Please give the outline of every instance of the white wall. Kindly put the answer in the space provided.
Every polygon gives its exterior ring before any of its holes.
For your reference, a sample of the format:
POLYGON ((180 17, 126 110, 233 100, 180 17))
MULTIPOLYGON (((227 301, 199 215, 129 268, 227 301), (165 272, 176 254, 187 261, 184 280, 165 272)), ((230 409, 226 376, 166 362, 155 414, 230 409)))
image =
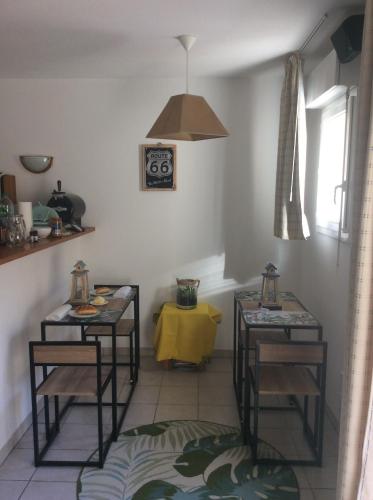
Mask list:
POLYGON ((307 178, 307 194, 305 202, 305 210, 309 217, 311 237, 301 251, 301 259, 300 274, 301 278, 300 289, 300 297, 316 315, 324 327, 324 339, 328 341, 327 401, 330 408, 335 418, 339 421, 341 399, 342 381, 342 375, 347 328, 349 301, 350 249, 350 243, 341 243, 339 265, 337 267, 337 240, 319 233, 315 229, 315 218, 317 186, 318 147, 320 128, 320 111, 308 111, 309 148, 307 178))
MULTIPOLYGON (((216 256, 224 255, 222 216, 223 175, 226 163, 226 140, 178 145, 178 187, 176 192, 144 192, 139 189, 139 144, 146 143, 145 135, 170 95, 182 90, 183 82, 175 80, 132 80, 125 81, 117 80, 2 81, 0 85, 2 102, 2 141, 5 145, 1 152, 1 164, 17 176, 20 199, 47 200, 58 178, 62 180, 64 188, 82 196, 87 203, 87 212, 83 223, 96 226, 96 232, 84 247, 84 258, 89 266, 91 280, 114 282, 129 281, 139 283, 141 288, 143 330, 142 345, 151 345, 151 315, 163 301, 171 299, 176 276, 187 274, 191 276, 200 271, 199 262, 214 262, 211 272, 215 272, 216 256), (37 151, 52 154, 56 161, 48 173, 38 176, 27 173, 17 162, 17 154, 37 151)), ((227 125, 228 82, 199 82, 198 91, 205 94, 227 125)))
POLYGON ((233 116, 232 135, 228 144, 228 156, 227 160, 224 223, 226 258, 226 274, 241 283, 250 283, 254 287, 261 283, 261 273, 266 262, 271 260, 278 265, 281 276, 280 285, 282 289, 296 290, 298 281, 299 248, 304 242, 284 241, 273 236, 273 217, 274 213, 280 97, 284 74, 283 64, 278 62, 255 70, 247 78, 232 80, 231 91, 232 95, 230 111, 233 116))
MULTIPOLYGON (((82 239, 77 239, 0 266, 0 336, 1 340, 0 359, 0 463, 10 450, 25 429, 26 425, 31 423, 30 419, 24 422, 31 410, 28 347, 28 340, 40 340, 40 321, 52 310, 66 299, 68 292, 68 283, 67 278, 73 262, 80 258, 82 239)), ((86 235, 87 241, 92 237, 86 235)), ((71 335, 70 329, 66 334, 71 335)))
POLYGON ((177 192, 142 192, 139 187, 139 144, 146 143, 145 135, 170 95, 183 91, 184 83, 179 80, 0 80, 0 161, 1 169, 16 175, 19 200, 46 201, 57 180, 61 179, 66 190, 81 195, 88 204, 84 224, 96 226, 96 232, 79 240, 0 267, 1 296, 0 311, 3 346, 0 356, 2 371, 0 402, 0 449, 29 412, 27 344, 29 338, 38 338, 40 321, 46 313, 65 299, 70 278, 69 270, 76 259, 83 258, 89 265, 91 282, 139 282, 141 293, 141 341, 143 346, 152 346, 152 329, 151 317, 163 301, 174 299, 175 277, 201 277, 201 298, 221 308, 225 319, 218 329, 217 349, 231 349, 233 289, 246 283, 256 288, 264 264, 271 258, 280 265, 283 287, 294 289, 297 281, 297 263, 296 244, 278 241, 272 235, 279 101, 283 67, 276 67, 258 72, 247 80, 212 79, 194 80, 192 90, 205 96, 231 133, 231 138, 191 143, 178 142, 177 192), (46 174, 34 175, 19 166, 18 154, 51 154, 56 158, 53 167, 46 174), (11 283, 11 294, 2 284, 11 283), (8 372, 9 360, 16 360, 8 372))
MULTIPOLYGON (((328 342, 327 402, 336 420, 339 421, 343 375, 343 370, 348 322, 349 307, 351 242, 341 242, 340 248, 339 266, 337 262, 338 244, 336 239, 318 233, 315 228, 315 221, 317 194, 317 174, 319 150, 321 110, 308 110, 307 115, 308 139, 307 168, 305 210, 310 222, 311 237, 302 247, 301 254, 300 277, 300 297, 316 315, 324 326, 324 337, 328 342)), ((341 65, 341 84, 352 85, 358 83, 359 71, 359 57, 349 64, 341 65)))
MULTIPOLYGON (((280 265, 281 288, 295 290, 322 321, 330 344, 328 403, 338 416, 340 381, 346 325, 349 247, 343 244, 340 269, 335 267, 336 242, 315 233, 309 242, 285 242, 272 237, 279 103, 283 74, 282 63, 258 69, 243 79, 212 79, 194 80, 192 90, 205 96, 232 134, 228 139, 178 144, 178 186, 176 192, 144 192, 140 190, 139 144, 146 143, 145 135, 170 95, 183 91, 183 82, 179 80, 0 80, 1 136, 0 169, 16 175, 19 200, 46 201, 57 180, 61 179, 65 188, 82 196, 87 204, 86 225, 96 225, 96 232, 81 239, 0 267, 0 283, 11 283, 11 293, 1 292, 0 312, 3 348, 0 354, 1 378, 0 414, 3 424, 0 431, 0 450, 29 413, 27 340, 39 337, 39 323, 46 313, 66 298, 70 278, 69 270, 76 259, 83 258, 89 264, 91 281, 134 282, 141 286, 141 341, 143 346, 151 346, 153 333, 151 317, 163 301, 174 299, 174 279, 179 276, 193 276, 202 278, 200 298, 222 308, 224 319, 218 330, 217 349, 230 349, 232 326, 232 291, 241 286, 258 287, 262 267, 268 259, 280 265), (32 175, 20 166, 17 156, 26 153, 53 154, 55 162, 51 170, 42 175, 32 175), (36 283, 36 292, 30 293, 31 283, 36 283), (9 359, 17 359, 8 371, 9 359)), ((318 122, 317 112, 308 118, 310 131, 306 207, 312 228, 315 199, 318 122)))
POLYGON ((0 152, 1 165, 16 176, 20 199, 46 200, 57 179, 61 179, 65 188, 82 196, 88 205, 84 223, 96 226, 96 232, 84 246, 84 257, 88 262, 92 281, 132 281, 141 284, 143 345, 151 345, 151 315, 163 301, 172 299, 174 291, 172 287, 177 276, 198 276, 202 278, 202 296, 224 309, 225 320, 219 330, 217 348, 231 348, 230 329, 231 290, 238 285, 231 278, 243 283, 258 277, 266 260, 274 259, 283 271, 285 283, 289 279, 294 262, 287 252, 291 245, 275 239, 272 235, 279 96, 283 68, 277 68, 248 80, 195 80, 193 90, 205 95, 231 133, 231 138, 193 143, 178 142, 178 187, 176 192, 144 192, 139 189, 139 144, 146 142, 145 135, 169 96, 183 88, 183 82, 176 80, 4 80, 0 82, 0 96, 2 109, 1 134, 3 145, 0 152), (38 176, 28 173, 18 164, 17 155, 40 152, 55 155, 55 163, 48 173, 38 176))

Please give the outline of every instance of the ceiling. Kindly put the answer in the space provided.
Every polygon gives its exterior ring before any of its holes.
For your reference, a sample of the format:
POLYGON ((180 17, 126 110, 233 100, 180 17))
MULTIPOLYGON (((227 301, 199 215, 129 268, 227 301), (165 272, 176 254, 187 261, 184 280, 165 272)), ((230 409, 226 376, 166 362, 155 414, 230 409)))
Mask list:
MULTIPOLYGON (((326 33, 335 13, 340 11, 344 0, 108 0, 0 0, 0 78, 118 78, 134 76, 145 77, 172 77, 184 75, 185 65, 183 51, 174 37, 185 32, 199 36, 191 54, 191 70, 194 76, 225 76, 241 74, 251 67, 273 59, 299 47, 325 12, 331 13, 323 28, 326 33)), ((351 6, 362 4, 360 0, 347 0, 351 6)))

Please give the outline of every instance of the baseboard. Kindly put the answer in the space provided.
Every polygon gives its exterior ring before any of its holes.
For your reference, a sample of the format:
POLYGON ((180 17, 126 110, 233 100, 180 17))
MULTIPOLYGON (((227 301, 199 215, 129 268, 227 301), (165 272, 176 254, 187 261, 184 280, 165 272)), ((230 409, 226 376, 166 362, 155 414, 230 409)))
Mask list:
MULTIPOLYGON (((32 413, 30 412, 23 421, 13 433, 4 446, 0 450, 0 465, 1 465, 28 429, 32 424, 32 413)), ((38 401, 38 413, 43 407, 43 400, 38 401)))
MULTIPOLYGON (((215 357, 232 358, 232 350, 225 350, 215 349, 212 356, 213 358, 215 357)), ((140 355, 143 356, 150 357, 154 357, 154 349, 150 347, 142 347, 140 350, 140 355)), ((121 348, 117 348, 117 350, 118 354, 123 355, 128 355, 129 353, 129 348, 125 347, 119 347, 121 348)), ((110 355, 111 353, 111 348, 109 347, 104 347, 103 350, 104 355, 110 355)))

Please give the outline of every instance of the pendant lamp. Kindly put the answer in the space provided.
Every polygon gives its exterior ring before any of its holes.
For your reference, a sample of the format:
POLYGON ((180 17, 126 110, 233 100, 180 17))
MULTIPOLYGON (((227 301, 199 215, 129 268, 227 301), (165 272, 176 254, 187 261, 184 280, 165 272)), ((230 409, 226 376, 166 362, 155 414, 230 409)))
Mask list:
POLYGON ((189 52, 196 40, 196 37, 189 35, 182 35, 177 38, 186 51, 186 93, 172 96, 148 133, 146 138, 192 141, 211 139, 216 138, 227 137, 229 134, 220 121, 205 99, 201 96, 189 94, 189 52))

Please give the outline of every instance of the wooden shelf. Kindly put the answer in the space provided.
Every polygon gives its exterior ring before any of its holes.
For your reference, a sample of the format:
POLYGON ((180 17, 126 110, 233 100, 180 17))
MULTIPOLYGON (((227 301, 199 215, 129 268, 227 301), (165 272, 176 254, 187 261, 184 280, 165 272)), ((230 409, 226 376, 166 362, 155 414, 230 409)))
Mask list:
POLYGON ((0 265, 2 265, 17 259, 25 257, 29 255, 46 249, 80 237, 95 231, 95 227, 86 227, 83 232, 79 233, 75 233, 71 235, 58 238, 42 238, 39 242, 30 244, 29 242, 23 247, 10 248, 5 246, 0 246, 0 265))

